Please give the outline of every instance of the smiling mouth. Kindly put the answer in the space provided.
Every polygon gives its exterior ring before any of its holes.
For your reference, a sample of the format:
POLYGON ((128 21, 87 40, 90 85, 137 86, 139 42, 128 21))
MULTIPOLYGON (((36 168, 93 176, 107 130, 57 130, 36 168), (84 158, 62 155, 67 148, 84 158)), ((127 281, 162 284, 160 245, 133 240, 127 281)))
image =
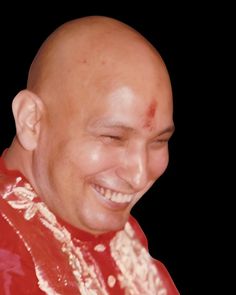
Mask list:
POLYGON ((110 189, 102 187, 96 184, 94 184, 92 185, 95 190, 106 199, 112 201, 112 202, 121 204, 122 203, 130 203, 133 198, 135 194, 125 194, 120 192, 114 191, 110 189))

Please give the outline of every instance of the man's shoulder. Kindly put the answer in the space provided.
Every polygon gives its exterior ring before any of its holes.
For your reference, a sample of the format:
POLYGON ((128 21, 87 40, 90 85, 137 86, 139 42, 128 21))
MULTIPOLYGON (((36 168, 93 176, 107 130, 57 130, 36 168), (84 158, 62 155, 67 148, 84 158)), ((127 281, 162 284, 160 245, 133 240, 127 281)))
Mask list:
POLYGON ((26 250, 26 247, 25 247, 23 242, 15 229, 13 224, 10 224, 7 220, 7 216, 3 215, 1 211, 1 206, 0 208, 0 234, 0 248, 3 249, 8 249, 13 252, 19 252, 23 249, 26 250))
MULTIPOLYGON (((150 256, 150 258, 152 262, 155 266, 158 272, 158 275, 161 281, 163 282, 169 293, 168 294, 174 295, 178 295, 179 293, 167 269, 164 264, 160 261, 150 256)), ((136 219, 132 216, 130 216, 129 221, 134 231, 136 236, 144 247, 149 251, 148 248, 148 242, 146 237, 141 227, 136 219)))
POLYGON ((129 222, 133 229, 135 233, 136 238, 137 238, 146 249, 148 249, 148 242, 145 234, 141 227, 136 218, 131 215, 130 214, 129 221, 129 222))
POLYGON ((35 274, 35 270, 32 258, 30 254, 22 240, 14 228, 14 224, 10 225, 5 216, 5 219, 0 213, 0 294, 42 294, 38 287, 38 282, 35 274))

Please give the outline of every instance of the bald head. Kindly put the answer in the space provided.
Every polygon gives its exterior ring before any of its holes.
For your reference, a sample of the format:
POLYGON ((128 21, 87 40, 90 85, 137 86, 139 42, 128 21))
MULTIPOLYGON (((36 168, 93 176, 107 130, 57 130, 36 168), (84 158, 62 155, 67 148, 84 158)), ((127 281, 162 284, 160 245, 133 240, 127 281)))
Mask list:
POLYGON ((99 87, 104 87, 119 86, 114 84, 119 84, 119 78, 126 80, 135 80, 139 74, 142 81, 154 67, 166 77, 163 78, 168 80, 168 75, 164 65, 158 53, 148 41, 136 31, 125 24, 111 18, 92 16, 71 21, 64 24, 51 34, 41 47, 32 64, 29 72, 27 88, 41 97, 44 102, 50 105, 55 103, 62 102, 65 97, 67 101, 74 96, 82 98, 78 91, 82 94, 84 89, 93 87, 94 91, 99 87), (117 76, 117 79, 110 78, 117 76))
POLYGON ((172 94, 168 72, 160 56, 153 46, 135 30, 116 20, 104 17, 87 17, 66 23, 53 32, 40 48, 30 68, 27 89, 17 94, 13 102, 13 111, 16 123, 17 136, 6 156, 9 167, 20 170, 24 174, 52 211, 68 222, 77 227, 93 233, 100 233, 122 228, 128 219, 131 208, 166 169, 168 162, 168 141, 173 131, 172 94), (111 192, 119 192, 111 196, 111 192))

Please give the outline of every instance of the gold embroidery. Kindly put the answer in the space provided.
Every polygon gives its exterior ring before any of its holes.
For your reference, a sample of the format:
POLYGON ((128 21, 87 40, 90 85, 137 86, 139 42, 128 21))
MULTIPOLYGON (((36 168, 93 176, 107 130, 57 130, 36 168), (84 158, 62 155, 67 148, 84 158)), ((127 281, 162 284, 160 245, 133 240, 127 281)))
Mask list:
POLYGON ((107 283, 110 288, 113 288, 116 282, 116 278, 112 275, 109 275, 108 280, 107 278, 107 283))
POLYGON ((121 272, 118 276, 121 286, 124 290, 126 295, 162 295, 167 294, 167 290, 163 288, 163 284, 159 277, 158 271, 155 266, 152 262, 150 256, 148 252, 134 236, 134 232, 130 224, 126 223, 125 229, 117 233, 110 243, 111 254, 121 272))
POLYGON ((95 251, 100 252, 104 252, 106 248, 105 245, 101 244, 97 244, 94 248, 95 251))
MULTIPOLYGON (((47 228, 53 234, 55 238, 61 245, 61 251, 67 255, 69 264, 73 274, 77 282, 79 291, 83 295, 108 295, 108 293, 99 268, 96 262, 85 248, 81 245, 75 246, 72 240, 70 233, 62 226, 58 223, 54 214, 48 209, 44 203, 33 201, 37 196, 29 184, 26 182, 24 186, 15 187, 13 191, 17 199, 13 201, 12 197, 7 200, 11 193, 7 191, 4 197, 12 208, 24 211, 24 216, 25 220, 30 221, 36 214, 43 226, 47 228)), ((148 252, 135 237, 131 224, 127 223, 124 230, 119 231, 110 242, 110 248, 111 254, 120 271, 118 277, 121 287, 126 295, 166 295, 167 293, 160 278, 157 270, 155 266, 151 261, 150 256, 148 252)), ((42 271, 35 265, 36 273, 39 281, 39 285, 43 291, 47 290, 48 294, 58 294, 50 287, 49 283, 42 277, 42 271)), ((109 287, 113 287, 116 282, 116 278, 110 275, 107 282, 109 287)), ((104 251, 106 246, 99 244, 94 247, 94 251, 104 251)), ((18 182, 22 180, 19 177, 18 182)))
MULTIPOLYGON (((15 209, 24 210, 24 218, 28 221, 34 217, 38 212, 39 216, 39 219, 43 225, 51 231, 56 239, 61 243, 61 251, 68 255, 68 262, 72 269, 72 272, 78 284, 78 288, 82 295, 108 295, 104 282, 99 275, 99 269, 94 260, 90 256, 90 264, 86 261, 81 248, 74 245, 70 233, 62 226, 58 223, 54 214, 48 209, 44 203, 40 202, 34 202, 34 200, 37 196, 32 190, 32 189, 27 182, 23 187, 17 187, 13 189, 14 195, 19 198, 16 200, 8 200, 9 205, 15 209)), ((47 294, 57 294, 50 287, 48 282, 42 276, 42 271, 36 266, 35 268, 41 290, 49 292, 47 294)), ((6 200, 9 194, 5 196, 6 200)))
POLYGON ((40 269, 36 266, 35 269, 36 274, 39 281, 39 285, 40 289, 46 293, 48 295, 62 295, 58 293, 49 286, 48 282, 44 279, 40 269))

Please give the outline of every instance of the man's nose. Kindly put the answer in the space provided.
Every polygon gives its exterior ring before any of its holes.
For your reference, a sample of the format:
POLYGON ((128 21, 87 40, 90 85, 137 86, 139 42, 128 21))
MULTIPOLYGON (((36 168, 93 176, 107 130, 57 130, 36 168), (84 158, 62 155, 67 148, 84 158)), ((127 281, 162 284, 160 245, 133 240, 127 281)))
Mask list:
POLYGON ((147 152, 145 148, 135 148, 129 151, 126 151, 121 160, 121 163, 117 169, 117 173, 119 177, 126 181, 132 188, 133 189, 138 191, 144 189, 148 183, 149 182, 148 163, 148 159, 147 152))

